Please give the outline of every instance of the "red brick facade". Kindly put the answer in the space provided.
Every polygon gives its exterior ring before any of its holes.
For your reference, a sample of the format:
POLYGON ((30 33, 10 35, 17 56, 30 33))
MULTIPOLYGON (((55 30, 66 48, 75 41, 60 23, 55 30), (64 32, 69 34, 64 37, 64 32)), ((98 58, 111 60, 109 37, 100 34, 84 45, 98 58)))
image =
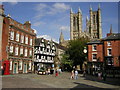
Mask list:
POLYGON ((3 63, 5 60, 9 60, 10 62, 10 72, 11 74, 22 73, 32 73, 33 69, 34 69, 33 66, 34 51, 34 47, 36 34, 35 34, 33 29, 31 29, 31 25, 29 21, 25 22, 25 24, 22 24, 16 21, 9 17, 4 17, 3 23, 2 38, 2 57, 3 63))
POLYGON ((120 54, 120 46, 119 48, 120 44, 120 40, 113 40, 109 41, 104 41, 104 56, 106 57, 111 56, 113 61, 113 66, 116 67, 120 67, 120 62, 119 58, 120 54), (111 49, 111 55, 108 55, 108 49, 111 49), (111 45, 108 45, 108 43, 111 43, 111 45))
POLYGON ((92 45, 88 45, 88 58, 89 62, 95 62, 100 61, 98 62, 103 62, 103 49, 102 44, 90 44, 92 45), (92 53, 93 55, 94 53, 97 54, 97 58, 96 61, 94 60, 93 59, 92 53), (97 50, 93 50, 93 46, 96 45, 97 50))
MULTIPOLYGON (((101 40, 96 42, 97 41, 88 43, 88 62, 96 63, 99 62, 103 62, 101 63, 105 64, 109 66, 116 67, 120 67, 120 46, 119 48, 120 44, 120 40, 118 39, 116 39, 112 38, 114 39, 109 39, 108 37, 108 40, 106 36, 106 39, 101 40), (94 60, 93 55, 94 54, 96 54, 96 60, 94 60), (96 44, 96 50, 93 50, 93 48, 96 44)), ((112 35, 113 37, 115 36, 113 35, 112 35)), ((109 37, 111 37, 110 35, 109 37)))

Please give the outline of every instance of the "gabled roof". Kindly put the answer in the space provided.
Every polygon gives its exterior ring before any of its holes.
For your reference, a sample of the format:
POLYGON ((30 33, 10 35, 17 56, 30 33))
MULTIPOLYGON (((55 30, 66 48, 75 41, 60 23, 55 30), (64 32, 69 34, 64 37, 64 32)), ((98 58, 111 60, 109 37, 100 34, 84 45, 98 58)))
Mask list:
POLYGON ((115 33, 111 34, 111 35, 107 37, 102 39, 103 41, 112 40, 120 40, 120 33, 115 33))

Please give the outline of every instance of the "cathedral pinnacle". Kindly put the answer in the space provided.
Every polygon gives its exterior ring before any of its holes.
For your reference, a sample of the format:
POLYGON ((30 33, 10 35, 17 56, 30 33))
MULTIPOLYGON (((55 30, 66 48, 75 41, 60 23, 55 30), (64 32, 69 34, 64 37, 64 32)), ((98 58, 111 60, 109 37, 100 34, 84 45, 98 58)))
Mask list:
POLYGON ((88 15, 86 18, 87 22, 88 20, 88 15))
POLYGON ((62 29, 61 32, 59 41, 60 43, 64 42, 64 37, 62 33, 62 29))
POLYGON ((82 13, 80 8, 79 6, 78 12, 82 13))
POLYGON ((100 3, 98 6, 98 9, 100 9, 100 3))
POLYGON ((74 13, 73 12, 71 7, 70 13, 74 13))
POLYGON ((90 4, 90 10, 92 10, 92 6, 90 4))

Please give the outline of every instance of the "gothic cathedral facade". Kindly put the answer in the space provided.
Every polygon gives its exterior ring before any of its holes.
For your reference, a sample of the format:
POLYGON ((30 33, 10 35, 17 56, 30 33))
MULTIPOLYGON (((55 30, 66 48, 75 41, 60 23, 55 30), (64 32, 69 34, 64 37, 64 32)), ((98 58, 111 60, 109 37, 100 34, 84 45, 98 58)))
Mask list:
POLYGON ((78 39, 82 37, 86 37, 91 39, 89 40, 93 40, 100 39, 102 38, 102 34, 101 19, 101 11, 100 6, 99 6, 97 11, 93 11, 91 6, 89 11, 90 15, 90 19, 89 20, 87 16, 86 21, 86 28, 83 32, 82 29, 82 13, 79 7, 78 12, 79 13, 73 13, 72 8, 70 11, 70 40, 73 40, 78 39))

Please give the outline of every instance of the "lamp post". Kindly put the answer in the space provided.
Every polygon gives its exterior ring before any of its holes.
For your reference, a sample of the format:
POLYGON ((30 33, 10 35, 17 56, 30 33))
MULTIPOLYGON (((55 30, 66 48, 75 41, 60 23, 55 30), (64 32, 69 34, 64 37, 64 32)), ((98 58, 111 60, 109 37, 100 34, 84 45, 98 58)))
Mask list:
POLYGON ((87 48, 85 46, 83 51, 85 55, 85 60, 83 64, 84 66, 84 73, 86 71, 86 67, 87 61, 86 63, 87 59, 86 55, 87 53, 87 48))

